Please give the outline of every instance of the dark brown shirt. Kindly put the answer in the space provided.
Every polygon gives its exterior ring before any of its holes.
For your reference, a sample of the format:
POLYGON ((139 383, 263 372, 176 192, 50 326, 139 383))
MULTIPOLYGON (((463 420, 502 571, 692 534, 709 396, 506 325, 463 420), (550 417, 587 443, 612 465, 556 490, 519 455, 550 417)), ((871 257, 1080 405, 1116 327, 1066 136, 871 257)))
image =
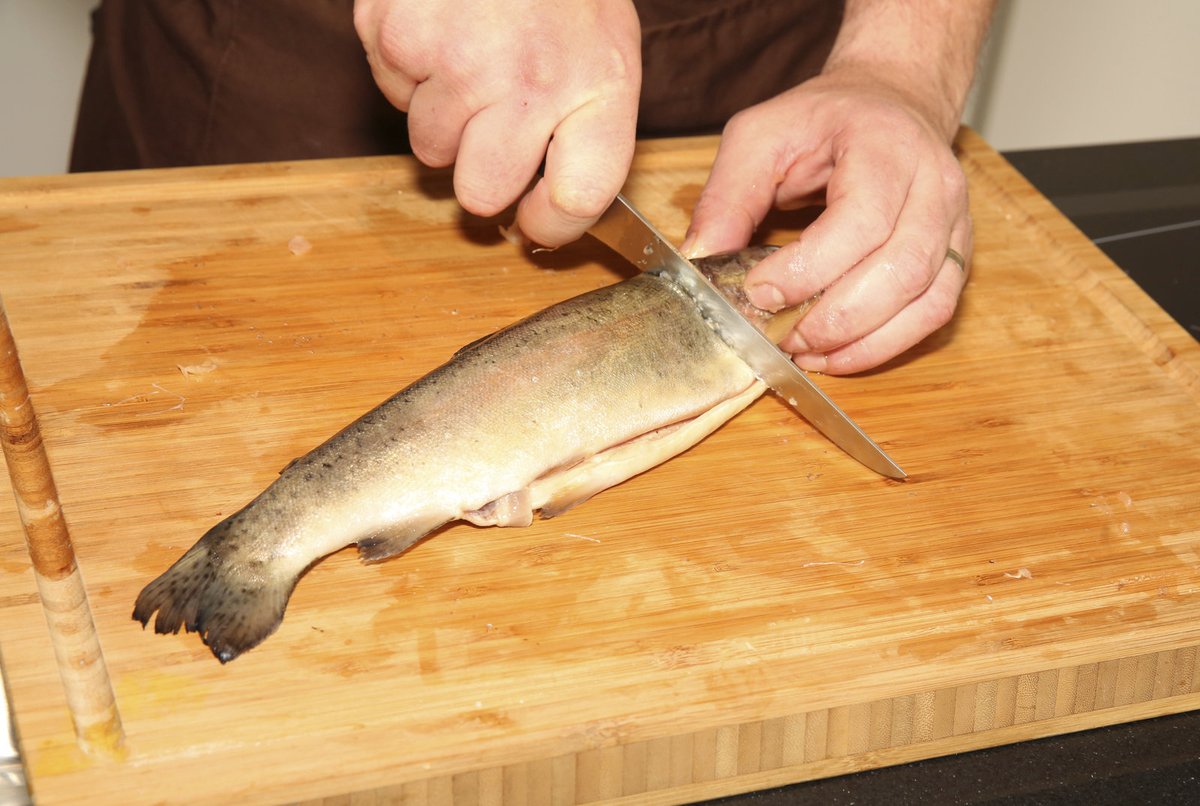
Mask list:
MULTIPOLYGON (((70 170, 80 171, 399 153, 408 151, 405 116, 388 104, 374 84, 352 21, 352 0, 104 0, 93 16, 93 43, 77 120, 70 170)), ((768 98, 820 72, 841 21, 843 0, 637 0, 643 35, 643 83, 639 116, 639 137, 717 131, 738 110, 768 98)))

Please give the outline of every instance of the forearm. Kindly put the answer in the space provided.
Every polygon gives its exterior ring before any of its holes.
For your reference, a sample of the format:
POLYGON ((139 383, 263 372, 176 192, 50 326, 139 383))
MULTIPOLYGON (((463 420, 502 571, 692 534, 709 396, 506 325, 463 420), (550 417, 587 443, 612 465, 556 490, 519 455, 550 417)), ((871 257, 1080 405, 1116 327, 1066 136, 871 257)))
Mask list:
POLYGON ((847 0, 843 25, 825 67, 825 73, 845 71, 861 72, 886 82, 918 103, 948 140, 954 136, 974 75, 978 57, 996 0, 847 0))

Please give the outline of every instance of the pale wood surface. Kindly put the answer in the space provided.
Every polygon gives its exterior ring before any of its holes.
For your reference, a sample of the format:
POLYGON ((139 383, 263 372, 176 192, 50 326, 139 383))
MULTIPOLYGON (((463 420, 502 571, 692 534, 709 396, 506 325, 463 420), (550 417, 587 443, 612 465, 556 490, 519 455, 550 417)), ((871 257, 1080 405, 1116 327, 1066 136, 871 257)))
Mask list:
POLYGON ((86 751, 95 755, 120 756, 124 738, 115 706, 115 699, 82 579, 77 564, 35 412, 3 304, 0 299, 0 436, 5 462, 49 634, 77 740, 86 751))
MULTIPOLYGON (((901 360, 868 375, 819 382, 912 476, 906 483, 885 482, 848 459, 768 396, 691 451, 557 519, 509 530, 454 526, 392 561, 364 568, 349 549, 327 559, 302 578, 278 634, 225 668, 192 636, 156 637, 129 620, 135 594, 212 524, 256 494, 288 462, 473 339, 562 298, 619 279, 623 267, 592 242, 528 258, 498 236, 496 224, 460 215, 445 177, 404 159, 369 159, 16 180, 0 182, 0 279, 117 694, 130 752, 122 762, 93 761, 77 750, 12 499, 0 503, 0 647, 34 794, 44 803, 143 800, 269 802, 342 798, 331 802, 571 802, 626 797, 667 803, 1200 707, 1200 349, 979 138, 964 132, 961 156, 970 181, 978 251, 957 321, 901 360), (298 234, 313 248, 293 256, 287 244, 298 234)), ((644 143, 628 192, 672 237, 681 238, 715 148, 715 139, 644 143)), ((762 237, 778 243, 794 233, 780 217, 762 237)))

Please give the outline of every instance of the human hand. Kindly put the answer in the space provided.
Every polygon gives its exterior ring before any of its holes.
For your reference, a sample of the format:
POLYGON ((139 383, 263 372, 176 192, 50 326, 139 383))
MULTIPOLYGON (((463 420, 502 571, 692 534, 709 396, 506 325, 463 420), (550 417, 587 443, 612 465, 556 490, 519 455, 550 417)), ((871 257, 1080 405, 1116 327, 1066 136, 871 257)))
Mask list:
POLYGON ((432 168, 454 164, 454 189, 464 209, 482 216, 497 215, 520 197, 516 220, 518 230, 530 240, 552 248, 578 238, 602 214, 624 183, 632 159, 641 76, 639 22, 631 0, 583 0, 567 4, 547 0, 355 0, 355 27, 364 45, 375 80, 389 101, 407 114, 413 155, 432 168), (544 176, 525 193, 545 156, 544 176))
POLYGON ((752 302, 768 311, 795 304, 823 290, 822 298, 780 343, 801 368, 839 375, 872 368, 909 348, 950 320, 966 280, 966 271, 948 256, 948 248, 967 258, 973 245, 965 178, 948 144, 955 121, 891 80, 869 70, 850 68, 830 71, 734 117, 726 127, 711 174, 696 208, 683 251, 696 256, 742 247, 772 207, 795 209, 824 201, 827 209, 795 240, 761 262, 747 276, 746 286, 752 302))

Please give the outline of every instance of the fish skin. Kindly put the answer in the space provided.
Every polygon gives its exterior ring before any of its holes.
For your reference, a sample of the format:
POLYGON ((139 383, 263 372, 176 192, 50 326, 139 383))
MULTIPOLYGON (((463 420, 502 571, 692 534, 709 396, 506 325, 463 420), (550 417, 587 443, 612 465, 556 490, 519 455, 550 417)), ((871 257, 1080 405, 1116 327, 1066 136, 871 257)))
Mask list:
MULTIPOLYGON (((660 276, 642 274, 555 305, 460 350, 450 359, 285 468, 274 482, 245 507, 221 521, 138 596, 132 616, 145 627, 156 611, 156 633, 196 632, 223 664, 259 644, 278 627, 298 577, 319 558, 356 542, 363 560, 374 561, 398 554, 441 525, 462 518, 481 525, 528 525, 537 509, 547 518, 690 447, 762 394, 766 387, 717 335, 682 291, 660 276)), ((740 289, 746 271, 770 249, 759 247, 696 262, 720 288, 740 289)), ((741 300, 739 304, 762 327, 774 317, 741 300)), ((800 306, 783 316, 795 321, 804 310, 800 306)))

